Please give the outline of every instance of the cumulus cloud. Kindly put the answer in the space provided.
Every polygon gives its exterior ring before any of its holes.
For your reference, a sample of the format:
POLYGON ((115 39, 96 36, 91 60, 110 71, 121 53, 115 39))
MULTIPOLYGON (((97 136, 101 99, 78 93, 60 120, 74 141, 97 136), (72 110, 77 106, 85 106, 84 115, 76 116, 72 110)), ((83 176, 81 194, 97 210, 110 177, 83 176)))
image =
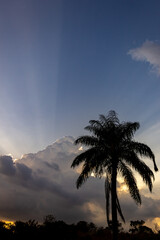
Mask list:
MULTIPOLYGON (((8 156, 0 156, 0 187, 1 191, 0 200, 0 219, 21 220, 35 219, 42 222, 44 216, 48 214, 53 214, 58 219, 62 219, 70 224, 81 220, 92 221, 99 225, 106 225, 105 206, 104 179, 97 179, 91 176, 83 186, 83 187, 77 190, 75 184, 78 174, 76 171, 70 168, 72 162, 74 158, 79 152, 79 146, 73 145, 74 139, 70 137, 66 137, 57 141, 42 151, 34 154, 27 154, 17 161, 13 161, 12 157, 8 156)), ((150 197, 143 196, 143 203, 142 207, 138 208, 129 195, 129 194, 122 190, 119 195, 126 220, 139 219, 149 220, 159 216, 160 212, 159 206, 160 204, 160 200, 155 200, 150 197)))
POLYGON ((8 175, 10 176, 15 174, 15 169, 12 158, 9 156, 1 156, 0 159, 0 173, 7 175, 8 175))
POLYGON ((87 207, 90 202, 94 202, 97 206, 102 203, 102 198, 104 202, 103 183, 92 177, 82 189, 78 190, 77 191, 75 183, 78 175, 74 170, 70 168, 72 162, 74 158, 79 152, 79 147, 73 144, 74 140, 72 137, 66 137, 57 141, 42 151, 34 154, 27 154, 17 161, 13 161, 12 157, 8 156, 0 156, 0 186, 2 194, 0 198, 0 218, 17 219, 28 220, 30 217, 42 221, 43 217, 48 214, 54 214, 57 218, 65 220, 67 222, 75 222, 81 220, 91 221, 95 217, 95 213, 88 208, 87 207), (97 186, 95 190, 92 186, 97 186))
POLYGON ((160 43, 158 42, 150 41, 146 40, 141 46, 137 48, 131 49, 128 53, 133 59, 139 61, 143 61, 149 63, 152 68, 153 71, 159 76, 160 76, 160 43))

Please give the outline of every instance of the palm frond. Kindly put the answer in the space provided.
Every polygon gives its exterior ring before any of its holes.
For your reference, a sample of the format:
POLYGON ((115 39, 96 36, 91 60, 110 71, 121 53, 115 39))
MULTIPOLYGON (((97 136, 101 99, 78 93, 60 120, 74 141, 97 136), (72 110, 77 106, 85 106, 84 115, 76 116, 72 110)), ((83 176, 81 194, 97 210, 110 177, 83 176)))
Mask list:
POLYGON ((108 121, 108 116, 106 117, 105 115, 101 114, 100 113, 99 118, 102 125, 103 123, 103 125, 107 123, 108 121))
POLYGON ((83 152, 77 156, 75 158, 72 163, 71 167, 73 168, 77 166, 86 161, 92 161, 92 160, 97 152, 98 149, 96 147, 92 147, 94 148, 91 148, 87 150, 84 152, 83 152))
POLYGON ((106 116, 102 114, 99 115, 99 118, 101 123, 104 127, 108 127, 112 125, 113 127, 113 125, 115 126, 119 125, 119 120, 117 116, 117 113, 115 111, 111 110, 112 111, 109 111, 107 116, 106 116))
POLYGON ((76 144, 81 144, 87 146, 96 146, 98 143, 98 139, 96 137, 92 136, 84 135, 85 136, 81 136, 75 140, 75 144, 78 145, 76 144))
POLYGON ((124 123, 120 124, 121 133, 122 135, 122 139, 131 139, 133 136, 135 132, 135 131, 139 129, 140 125, 138 122, 122 122, 124 123))
POLYGON ((119 161, 119 170, 122 175, 124 178, 124 180, 129 189, 130 194, 133 199, 134 199, 137 204, 141 204, 141 199, 140 195, 136 182, 136 180, 130 168, 127 166, 121 161, 119 161))
POLYGON ((137 155, 132 151, 131 151, 127 153, 126 154, 126 155, 124 159, 126 162, 128 164, 139 173, 143 180, 146 184, 148 187, 151 192, 153 187, 152 180, 153 179, 154 181, 154 175, 152 171, 143 161, 139 159, 137 155))
POLYGON ((115 123, 115 124, 119 124, 119 120, 118 115, 114 110, 111 110, 107 113, 109 114, 105 117, 107 118, 109 122, 111 121, 115 123))
POLYGON ((83 183, 87 180, 88 176, 84 175, 82 174, 84 173, 81 173, 78 178, 76 182, 76 185, 77 189, 80 188, 83 183))
POLYGON ((103 128, 103 127, 102 123, 98 120, 90 120, 89 122, 91 126, 96 126, 98 128, 103 128))
POLYGON ((104 130, 103 128, 98 127, 94 125, 89 125, 84 128, 84 129, 89 131, 95 135, 95 136, 100 137, 104 130))
POLYGON ((116 201, 117 207, 118 212, 123 222, 125 223, 125 219, 123 215, 119 201, 118 197, 116 197, 116 201))
MULTIPOLYGON (((93 172, 95 176, 101 178, 103 176, 105 168, 106 165, 110 163, 110 161, 106 159, 105 158, 105 154, 98 149, 97 147, 93 147, 93 148, 87 150, 76 157, 73 161, 71 167, 73 168, 83 163, 83 169, 85 169, 85 170, 90 168, 91 170, 91 172, 93 172)), ((82 175, 84 175, 83 172, 82 175)))
POLYGON ((141 143, 132 141, 132 143, 131 141, 128 145, 129 149, 131 149, 136 153, 143 157, 147 157, 151 159, 152 159, 154 166, 154 170, 157 171, 158 171, 157 165, 156 165, 154 153, 152 151, 146 144, 141 143))
POLYGON ((93 170, 93 169, 90 164, 89 165, 86 161, 83 166, 83 167, 82 171, 77 180, 76 184, 77 188, 81 187, 81 186, 88 178, 91 174, 93 170))

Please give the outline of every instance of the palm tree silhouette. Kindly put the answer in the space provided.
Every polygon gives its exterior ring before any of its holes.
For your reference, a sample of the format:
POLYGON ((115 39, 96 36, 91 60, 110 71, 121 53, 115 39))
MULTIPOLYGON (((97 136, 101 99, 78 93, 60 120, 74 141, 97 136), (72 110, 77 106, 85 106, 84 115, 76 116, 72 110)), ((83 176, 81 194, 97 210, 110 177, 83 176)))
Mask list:
POLYGON ((143 180, 151 192, 152 190, 152 180, 154 180, 154 175, 150 168, 139 158, 145 157, 150 158, 153 162, 155 171, 158 171, 155 160, 155 157, 151 149, 145 144, 135 141, 133 138, 135 132, 140 126, 138 122, 120 122, 115 111, 110 111, 107 116, 101 115, 99 116, 99 120, 89 120, 90 125, 84 128, 93 134, 79 137, 75 142, 75 144, 81 144, 87 146, 87 150, 78 155, 74 160, 71 166, 73 168, 83 163, 82 171, 77 180, 76 184, 78 189, 93 172, 96 177, 101 177, 105 175, 106 179, 105 181, 106 203, 106 212, 108 225, 111 226, 113 233, 113 240, 117 240, 118 236, 118 227, 117 212, 123 221, 125 221, 122 213, 117 194, 117 175, 120 174, 124 179, 125 183, 128 187, 131 196, 137 204, 141 204, 141 198, 133 172, 133 170, 137 171, 141 176, 143 180), (110 202, 111 204, 111 212, 112 220, 109 219, 110 213, 110 202))

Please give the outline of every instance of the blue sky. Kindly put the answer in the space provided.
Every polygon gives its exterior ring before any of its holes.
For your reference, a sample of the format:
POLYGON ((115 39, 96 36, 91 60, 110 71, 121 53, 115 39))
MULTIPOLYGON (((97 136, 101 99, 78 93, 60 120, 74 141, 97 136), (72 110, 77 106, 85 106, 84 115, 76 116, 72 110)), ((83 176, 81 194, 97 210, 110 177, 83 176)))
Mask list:
POLYGON ((158 156, 158 145, 160 141, 160 137, 158 133, 160 124, 160 76, 159 72, 160 64, 160 35, 159 31, 160 19, 159 9, 160 1, 116 0, 109 1, 87 0, 13 0, 0 0, 0 94, 1 98, 0 105, 1 116, 0 121, 0 154, 6 154, 10 153, 15 157, 19 157, 24 153, 35 152, 43 148, 64 135, 71 135, 76 137, 84 133, 84 128, 90 119, 97 119, 99 114, 104 114, 112 109, 117 111, 121 120, 130 121, 140 121, 141 127, 138 137, 150 145, 158 156))

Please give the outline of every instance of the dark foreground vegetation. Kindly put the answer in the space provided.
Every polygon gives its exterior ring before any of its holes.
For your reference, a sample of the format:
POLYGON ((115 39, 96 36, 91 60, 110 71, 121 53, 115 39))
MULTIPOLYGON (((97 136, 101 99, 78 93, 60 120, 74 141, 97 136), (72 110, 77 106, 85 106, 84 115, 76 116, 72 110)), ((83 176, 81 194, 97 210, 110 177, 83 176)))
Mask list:
MULTIPOLYGON (((8 223, 8 224, 2 221, 0 223, 0 239, 11 240, 17 240, 40 239, 71 240, 112 240, 112 234, 109 228, 98 227, 93 223, 88 223, 84 221, 81 221, 76 224, 67 224, 63 221, 56 220, 52 215, 48 215, 44 220, 44 223, 40 224, 34 220, 30 220, 26 222, 21 221, 17 221, 12 224, 8 223)), ((149 228, 144 225, 144 221, 131 221, 130 228, 129 232, 125 232, 119 223, 119 235, 118 240, 139 240, 143 239, 148 240, 160 240, 160 232, 158 228, 159 227, 155 228, 154 232, 149 228)))

